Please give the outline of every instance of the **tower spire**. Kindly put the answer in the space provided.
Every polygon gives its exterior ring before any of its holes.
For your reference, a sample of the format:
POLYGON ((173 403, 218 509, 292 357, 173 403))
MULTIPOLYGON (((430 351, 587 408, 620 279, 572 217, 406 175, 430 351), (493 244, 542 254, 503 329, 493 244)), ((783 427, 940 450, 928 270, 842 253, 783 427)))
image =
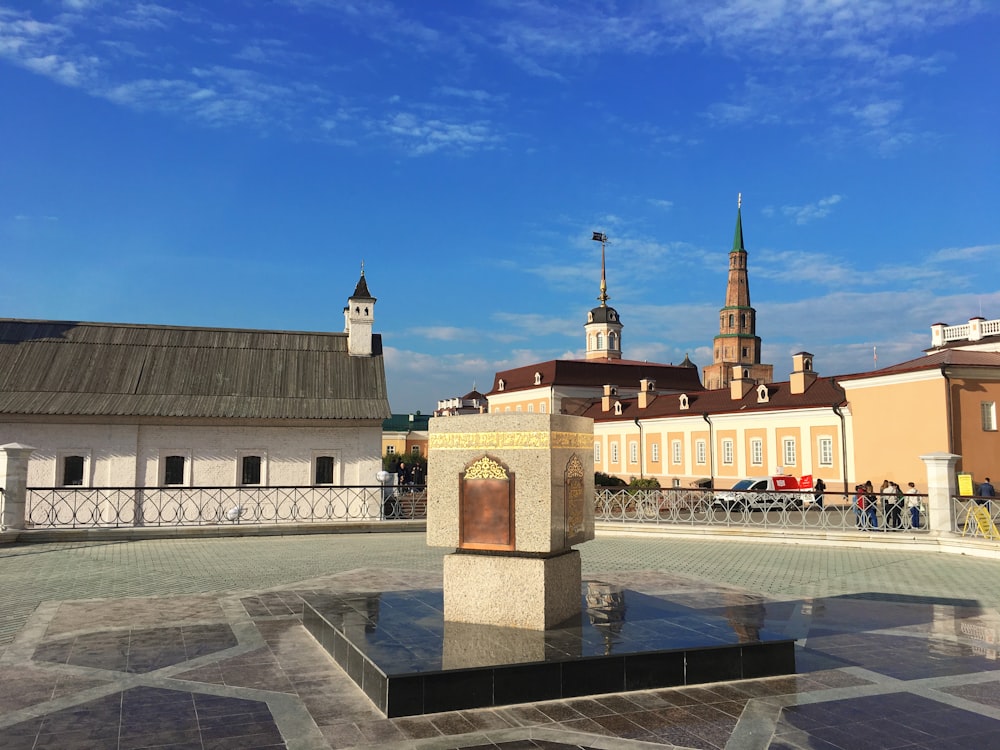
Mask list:
POLYGON ((745 252, 743 237, 741 217, 741 212, 742 194, 738 192, 738 208, 736 226, 732 250, 731 252, 745 252))
POLYGON ((608 299, 606 278, 605 261, 605 248, 607 241, 607 237, 605 233, 597 232, 593 232, 592 240, 601 242, 601 277, 600 294, 597 299, 601 302, 601 306, 605 306, 608 299))
POLYGON ((608 298, 606 276, 606 252, 607 236, 602 232, 593 231, 591 240, 601 242, 601 280, 599 300, 600 305, 590 310, 585 328, 586 332, 586 359, 621 359, 621 336, 622 324, 616 310, 607 304, 608 298))

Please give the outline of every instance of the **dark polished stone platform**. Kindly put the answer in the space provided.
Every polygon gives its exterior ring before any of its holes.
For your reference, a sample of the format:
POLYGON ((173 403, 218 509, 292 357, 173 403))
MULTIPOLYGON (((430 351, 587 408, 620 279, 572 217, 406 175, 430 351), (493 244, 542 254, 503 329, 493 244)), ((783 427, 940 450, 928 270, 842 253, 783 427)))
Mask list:
POLYGON ((794 640, 764 630, 764 607, 733 607, 722 615, 699 611, 673 601, 594 581, 583 583, 583 610, 580 616, 555 629, 540 631, 444 622, 442 590, 343 593, 305 592, 304 626, 386 716, 393 717, 619 692, 791 674, 795 672, 794 640))

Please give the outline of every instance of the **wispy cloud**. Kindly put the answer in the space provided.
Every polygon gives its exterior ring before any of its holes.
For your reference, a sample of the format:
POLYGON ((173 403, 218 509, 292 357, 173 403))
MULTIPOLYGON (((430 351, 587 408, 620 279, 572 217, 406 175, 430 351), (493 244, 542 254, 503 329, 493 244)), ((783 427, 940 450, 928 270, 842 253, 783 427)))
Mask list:
POLYGON ((785 216, 791 218, 796 224, 801 225, 826 217, 832 212, 834 206, 841 202, 842 196, 838 194, 834 194, 814 202, 799 206, 788 205, 782 206, 781 211, 785 216))
POLYGON ((464 152, 487 150, 499 147, 504 142, 504 137, 493 129, 493 125, 487 121, 465 122, 451 122, 435 118, 424 119, 411 112, 402 112, 392 115, 387 119, 373 123, 376 129, 397 139, 403 147, 416 157, 441 151, 464 152))

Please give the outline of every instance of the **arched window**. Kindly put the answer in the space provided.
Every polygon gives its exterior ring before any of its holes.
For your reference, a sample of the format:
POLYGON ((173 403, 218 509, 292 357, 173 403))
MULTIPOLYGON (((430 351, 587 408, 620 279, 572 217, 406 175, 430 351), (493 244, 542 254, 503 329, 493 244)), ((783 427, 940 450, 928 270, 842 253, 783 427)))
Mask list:
POLYGON ((598 350, 602 348, 603 341, 603 337, 601 333, 596 334, 596 347, 594 347, 598 350))
POLYGON ((734 314, 730 313, 729 316, 729 326, 731 329, 734 325, 734 314))

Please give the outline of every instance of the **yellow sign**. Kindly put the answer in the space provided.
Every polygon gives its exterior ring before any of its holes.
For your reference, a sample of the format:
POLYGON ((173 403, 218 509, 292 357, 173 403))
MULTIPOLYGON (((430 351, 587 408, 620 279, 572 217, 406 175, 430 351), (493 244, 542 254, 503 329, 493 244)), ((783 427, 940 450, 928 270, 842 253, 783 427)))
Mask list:
POLYGON ((985 538, 990 539, 1000 539, 1000 533, 994 523, 990 514, 988 506, 976 505, 967 515, 962 534, 964 536, 971 531, 971 536, 976 536, 980 534, 985 538))
POLYGON ((968 473, 960 473, 958 476, 958 494, 961 496, 972 496, 975 494, 972 480, 972 475, 968 473))

